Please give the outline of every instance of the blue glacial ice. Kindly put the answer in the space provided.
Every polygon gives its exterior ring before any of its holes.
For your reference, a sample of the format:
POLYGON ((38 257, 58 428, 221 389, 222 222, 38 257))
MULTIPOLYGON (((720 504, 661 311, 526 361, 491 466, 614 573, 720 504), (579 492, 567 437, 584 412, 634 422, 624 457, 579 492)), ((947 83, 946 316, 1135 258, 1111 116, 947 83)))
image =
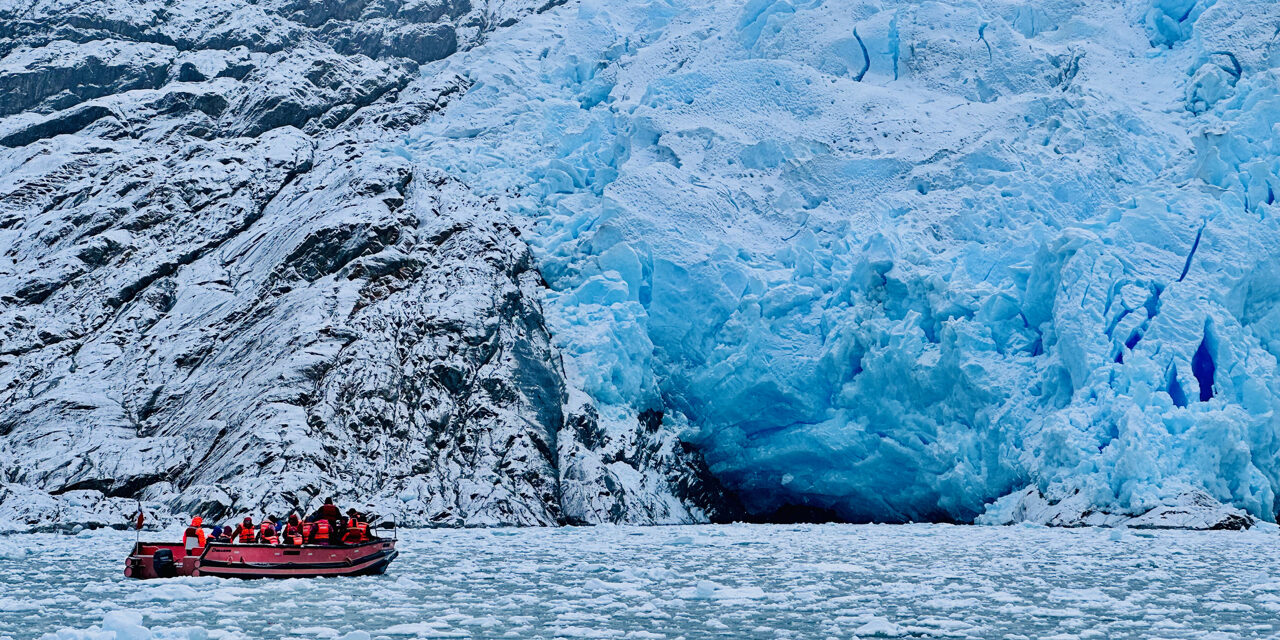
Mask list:
POLYGON ((427 77, 470 86, 390 152, 446 170, 519 215, 550 289, 544 304, 570 375, 602 413, 619 420, 657 407, 705 452, 714 472, 758 513, 804 504, 853 520, 1008 520, 1028 493, 1090 511, 1135 515, 1195 493, 1274 521, 1280 480, 1280 204, 1280 14, 1268 0, 1134 0, 1097 6, 1087 2, 873 3, 771 0, 700 3, 683 0, 583 0, 532 17, 477 48, 423 67, 427 77))

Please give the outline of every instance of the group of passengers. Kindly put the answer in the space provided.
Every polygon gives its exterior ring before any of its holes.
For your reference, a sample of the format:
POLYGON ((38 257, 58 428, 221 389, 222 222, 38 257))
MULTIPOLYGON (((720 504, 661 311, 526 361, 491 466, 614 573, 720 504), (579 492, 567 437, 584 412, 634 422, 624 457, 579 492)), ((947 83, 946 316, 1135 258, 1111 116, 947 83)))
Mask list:
POLYGON ((188 549, 205 546, 206 542, 284 545, 300 546, 304 544, 324 545, 357 544, 370 540, 369 525, 365 516, 353 508, 348 510, 345 519, 331 498, 327 498, 324 503, 316 512, 304 519, 292 512, 284 522, 274 516, 269 516, 255 527, 251 517, 246 516, 240 524, 214 527, 207 538, 202 527, 204 521, 198 516, 194 517, 184 536, 184 547, 188 549))

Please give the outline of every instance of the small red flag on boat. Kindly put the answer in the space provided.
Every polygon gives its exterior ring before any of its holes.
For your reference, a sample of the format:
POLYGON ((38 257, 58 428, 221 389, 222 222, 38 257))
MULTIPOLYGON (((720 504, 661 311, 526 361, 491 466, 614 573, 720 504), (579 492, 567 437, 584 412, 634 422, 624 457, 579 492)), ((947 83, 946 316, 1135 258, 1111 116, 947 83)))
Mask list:
POLYGON ((144 516, 144 512, 140 509, 137 514, 136 523, 136 530, 142 530, 145 518, 144 516))

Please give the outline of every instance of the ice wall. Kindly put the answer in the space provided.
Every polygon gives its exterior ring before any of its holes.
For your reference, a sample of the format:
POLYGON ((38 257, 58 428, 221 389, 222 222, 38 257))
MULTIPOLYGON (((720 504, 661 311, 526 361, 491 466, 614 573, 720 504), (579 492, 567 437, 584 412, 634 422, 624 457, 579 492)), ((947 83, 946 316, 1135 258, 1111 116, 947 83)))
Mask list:
POLYGON ((1194 493, 1274 520, 1280 471, 1277 412, 1280 407, 1280 231, 1276 193, 1280 191, 1280 13, 1267 1, 1162 0, 1122 2, 849 3, 775 0, 724 2, 581 0, 496 34, 488 44, 424 67, 429 79, 470 87, 392 151, 451 173, 519 214, 550 287, 546 312, 571 378, 610 416, 661 407, 704 450, 715 472, 759 514, 798 504, 858 520, 943 519, 1009 521, 1027 494, 1089 511, 1136 515, 1194 493))

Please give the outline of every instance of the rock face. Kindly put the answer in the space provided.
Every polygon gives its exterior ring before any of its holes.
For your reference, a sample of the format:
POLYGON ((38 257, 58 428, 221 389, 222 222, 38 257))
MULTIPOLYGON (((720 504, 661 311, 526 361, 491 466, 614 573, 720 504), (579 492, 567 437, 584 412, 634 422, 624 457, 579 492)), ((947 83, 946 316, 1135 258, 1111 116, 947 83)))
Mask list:
POLYGON ((634 424, 634 438, 591 436, 598 413, 567 380, 541 314, 542 281, 528 249, 504 212, 455 180, 386 151, 387 141, 429 118, 468 84, 462 77, 417 79, 417 66, 483 40, 487 31, 544 7, 541 3, 220 1, 31 2, 0 9, 0 259, 0 529, 118 522, 142 500, 155 513, 186 512, 218 517, 307 508, 331 493, 410 524, 459 526, 618 522, 690 522, 728 516, 733 511, 700 459, 658 415, 614 417, 634 424))

